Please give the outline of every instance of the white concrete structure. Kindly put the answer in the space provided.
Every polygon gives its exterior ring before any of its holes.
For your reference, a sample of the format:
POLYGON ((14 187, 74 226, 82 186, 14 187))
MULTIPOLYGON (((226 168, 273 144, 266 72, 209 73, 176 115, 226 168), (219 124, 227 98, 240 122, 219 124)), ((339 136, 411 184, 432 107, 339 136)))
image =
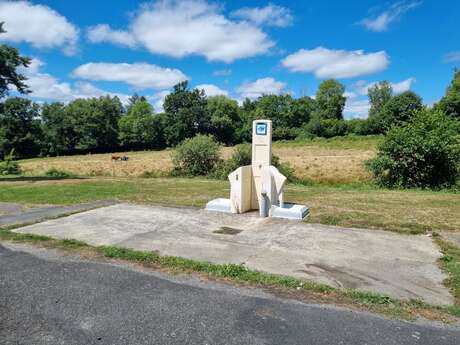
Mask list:
POLYGON ((308 215, 308 208, 302 205, 284 205, 284 186, 286 182, 286 177, 281 174, 276 167, 271 165, 272 149, 272 122, 269 120, 256 120, 253 122, 252 149, 252 164, 248 166, 243 166, 235 170, 228 176, 231 186, 230 199, 216 199, 209 202, 206 207, 207 210, 224 212, 239 213, 243 213, 252 210, 259 210, 260 216, 265 217, 267 216, 292 219, 302 219, 308 215))

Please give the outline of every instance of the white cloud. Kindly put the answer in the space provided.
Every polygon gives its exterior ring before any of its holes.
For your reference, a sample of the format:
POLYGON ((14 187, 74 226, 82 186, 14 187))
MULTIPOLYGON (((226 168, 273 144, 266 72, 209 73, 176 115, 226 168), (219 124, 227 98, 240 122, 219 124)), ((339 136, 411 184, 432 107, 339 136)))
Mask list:
POLYGON ((228 96, 228 91, 222 89, 215 85, 211 84, 201 84, 196 86, 196 88, 200 90, 204 90, 207 96, 214 96, 221 95, 228 96))
POLYGON ((385 69, 389 63, 389 56, 383 51, 372 53, 365 53, 361 50, 353 51, 337 50, 333 50, 321 47, 310 50, 302 49, 288 56, 282 60, 282 65, 286 68, 293 72, 311 72, 318 78, 322 79, 329 78, 350 78, 379 72, 385 69))
POLYGON ((119 45, 131 47, 131 48, 136 46, 136 42, 134 38, 131 33, 125 31, 115 30, 111 29, 109 25, 105 24, 100 24, 95 26, 88 29, 88 38, 90 42, 94 43, 105 42, 109 42, 114 43, 119 45))
POLYGON ((422 1, 400 1, 395 3, 388 8, 380 14, 363 19, 360 23, 365 26, 368 30, 378 32, 382 32, 387 30, 390 24, 400 19, 404 14, 410 10, 414 9, 420 5, 421 5, 422 1))
POLYGON ((251 99, 255 99, 261 96, 266 95, 273 94, 278 95, 282 93, 286 86, 286 84, 282 82, 277 81, 270 77, 258 79, 254 82, 241 84, 238 88, 237 91, 243 99, 247 98, 251 99))
POLYGON ((59 47, 63 49, 65 53, 71 55, 76 53, 76 46, 79 34, 79 30, 64 17, 52 9, 44 5, 36 5, 26 1, 0 1, 0 22, 5 22, 4 28, 7 32, 0 35, 0 40, 18 43, 22 42, 26 42, 38 48, 46 48, 59 47))
POLYGON ((91 83, 78 81, 75 84, 74 88, 72 92, 72 98, 75 99, 80 98, 84 98, 99 97, 108 95, 112 97, 118 97, 123 104, 127 105, 129 100, 130 96, 126 94, 110 92, 100 89, 96 87, 91 83))
POLYGON ((123 103, 127 103, 128 96, 124 94, 108 92, 97 88, 92 84, 84 82, 76 82, 73 86, 69 83, 60 81, 52 75, 39 71, 46 64, 37 58, 33 58, 29 68, 22 68, 21 71, 27 78, 26 83, 32 92, 28 96, 37 99, 50 100, 55 101, 68 102, 78 98, 84 98, 97 97, 107 95, 114 96, 118 96, 123 103))
POLYGON ((233 16, 249 21, 257 25, 263 25, 280 27, 284 27, 288 26, 292 24, 293 18, 289 9, 287 8, 271 4, 264 7, 249 8, 249 7, 242 8, 232 13, 233 16))
POLYGON ((148 100, 152 103, 155 110, 155 112, 160 113, 164 112, 164 108, 163 108, 165 97, 171 93, 171 91, 169 90, 164 90, 157 93, 152 96, 148 97, 148 100))
POLYGON ((351 91, 345 91, 343 95, 344 97, 349 98, 354 98, 358 96, 355 92, 351 91))
POLYGON ((347 99, 344 110, 344 116, 346 119, 361 118, 367 118, 370 107, 370 104, 368 100, 355 100, 347 99))
MULTIPOLYGON (((377 82, 368 82, 364 80, 360 80, 355 83, 351 86, 351 90, 347 90, 344 95, 349 98, 355 98, 359 96, 367 96, 369 88, 377 84, 377 82)), ((395 83, 391 82, 390 84, 393 90, 393 93, 398 94, 410 90, 412 85, 416 80, 416 78, 412 77, 395 83)))
POLYGON ((213 75, 216 76, 228 76, 232 74, 232 70, 230 69, 220 69, 222 70, 217 70, 213 72, 213 75))
POLYGON ((445 55, 443 60, 447 63, 454 62, 460 62, 460 51, 453 51, 455 52, 451 52, 445 55))
POLYGON ((232 21, 223 15, 220 8, 203 0, 165 0, 143 5, 133 19, 127 31, 116 31, 105 25, 102 30, 97 26, 89 31, 89 36, 99 42, 108 41, 123 45, 131 46, 134 44, 132 40, 152 53, 165 55, 179 58, 189 55, 199 55, 204 56, 210 61, 222 61, 230 63, 238 59, 250 57, 268 52, 274 45, 267 35, 257 26, 246 21, 232 21), (97 31, 102 31, 102 35, 97 31))
POLYGON ((410 90, 413 83, 415 83, 416 79, 412 77, 397 83, 391 83, 392 88, 394 93, 397 94, 410 90))
POLYGON ((153 64, 139 63, 130 64, 126 63, 87 63, 76 68, 72 73, 74 77, 90 80, 101 81, 105 81, 124 82, 134 87, 141 89, 149 88, 160 89, 169 88, 178 83, 189 78, 178 69, 164 68, 153 64))

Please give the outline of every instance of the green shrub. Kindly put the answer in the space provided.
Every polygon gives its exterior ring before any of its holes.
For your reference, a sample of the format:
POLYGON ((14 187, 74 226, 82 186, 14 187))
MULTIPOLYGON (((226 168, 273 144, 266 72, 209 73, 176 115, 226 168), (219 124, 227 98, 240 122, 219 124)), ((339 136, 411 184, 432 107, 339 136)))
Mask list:
POLYGON ((65 178, 73 176, 73 174, 66 171, 55 169, 57 168, 51 168, 45 172, 45 176, 49 177, 60 178, 65 178))
POLYGON ((252 161, 252 148, 251 144, 240 144, 235 146, 234 149, 232 156, 230 160, 235 168, 235 169, 239 167, 240 166, 251 165, 252 161))
MULTIPOLYGON (((303 130, 311 135, 321 137, 329 138, 339 136, 343 136, 347 134, 348 128, 347 124, 344 120, 338 119, 323 119, 313 118, 304 128, 303 130)), ((304 138, 308 134, 303 134, 304 138)))
MULTIPOLYGON (((235 147, 232 156, 226 160, 221 160, 217 165, 211 176, 218 179, 226 180, 229 174, 241 166, 251 165, 252 161, 252 148, 250 144, 241 144, 236 146, 235 147)), ((290 166, 288 163, 281 163, 279 157, 275 155, 272 155, 272 165, 278 168, 278 169, 290 182, 298 181, 294 174, 294 170, 290 166)))
POLYGON ((219 146, 213 137, 208 135, 198 135, 192 138, 187 139, 179 145, 177 147, 173 154, 174 172, 179 175, 200 176, 204 176, 213 171, 220 159, 219 154, 219 146))
POLYGON ((412 119, 408 122, 391 128, 378 148, 377 157, 368 162, 368 166, 374 175, 377 182, 381 185, 391 187, 403 187, 408 188, 419 187, 440 188, 454 185, 459 175, 460 153, 460 142, 458 134, 458 123, 439 110, 432 110, 424 109, 415 113, 412 119))
POLYGON ((229 174, 236 169, 241 166, 250 165, 252 160, 252 150, 250 144, 240 144, 235 146, 232 155, 230 159, 224 160, 220 160, 211 174, 211 177, 222 180, 226 180, 228 175, 229 174))
POLYGON ((22 171, 18 163, 14 159, 14 150, 15 149, 11 150, 9 154, 5 156, 3 161, 0 162, 0 175, 18 175, 22 173, 22 171))
POLYGON ((377 117, 370 117, 366 119, 357 119, 347 120, 346 122, 348 129, 348 134, 361 135, 371 135, 378 134, 382 132, 382 125, 377 117))
POLYGON ((284 163, 280 162, 280 158, 272 153, 272 165, 276 167, 282 175, 284 175, 287 179, 287 181, 292 182, 299 182, 298 178, 296 177, 294 173, 294 169, 293 169, 288 162, 284 163))

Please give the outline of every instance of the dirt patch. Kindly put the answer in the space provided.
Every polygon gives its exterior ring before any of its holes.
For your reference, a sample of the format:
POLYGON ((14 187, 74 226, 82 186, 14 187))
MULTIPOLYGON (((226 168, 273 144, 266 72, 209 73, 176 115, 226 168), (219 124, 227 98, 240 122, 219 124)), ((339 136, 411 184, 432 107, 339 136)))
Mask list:
POLYGON ((216 230, 212 232, 218 234, 231 235, 235 235, 240 233, 244 230, 228 227, 224 226, 222 227, 221 227, 217 230, 216 230))

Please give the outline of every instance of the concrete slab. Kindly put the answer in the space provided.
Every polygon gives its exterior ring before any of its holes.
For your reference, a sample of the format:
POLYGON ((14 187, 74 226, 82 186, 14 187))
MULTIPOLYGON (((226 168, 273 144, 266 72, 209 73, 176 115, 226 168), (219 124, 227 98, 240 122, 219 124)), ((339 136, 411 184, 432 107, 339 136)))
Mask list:
POLYGON ((447 276, 437 267, 436 261, 441 255, 438 248, 428 236, 405 235, 374 230, 349 229, 268 218, 258 218, 254 213, 237 215, 182 208, 151 207, 128 204, 119 204, 25 227, 14 230, 21 233, 43 234, 59 238, 71 238, 84 241, 93 245, 114 245, 142 250, 157 250, 164 255, 172 255, 218 263, 228 263, 245 264, 248 268, 317 281, 338 287, 355 288, 383 293, 399 298, 420 298, 435 304, 450 304, 454 301, 442 282, 447 276), (222 227, 243 231, 222 231, 222 227))
POLYGON ((101 207, 112 205, 116 203, 116 201, 106 200, 67 206, 45 205, 33 205, 27 206, 22 204, 12 203, 0 203, 0 226, 18 225, 37 222, 56 217, 70 213, 79 212, 101 207))

